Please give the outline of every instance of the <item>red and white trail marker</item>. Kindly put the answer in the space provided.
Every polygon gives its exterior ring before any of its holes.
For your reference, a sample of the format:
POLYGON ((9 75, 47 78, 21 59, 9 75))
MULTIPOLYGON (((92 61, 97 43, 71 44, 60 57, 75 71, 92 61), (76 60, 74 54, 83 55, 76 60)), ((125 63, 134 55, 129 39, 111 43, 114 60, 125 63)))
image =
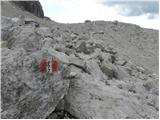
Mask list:
POLYGON ((48 61, 44 58, 43 57, 40 61, 39 67, 40 71, 40 72, 44 73, 48 72, 49 73, 53 73, 54 74, 58 72, 58 64, 57 60, 53 59, 52 60, 47 62, 48 61))

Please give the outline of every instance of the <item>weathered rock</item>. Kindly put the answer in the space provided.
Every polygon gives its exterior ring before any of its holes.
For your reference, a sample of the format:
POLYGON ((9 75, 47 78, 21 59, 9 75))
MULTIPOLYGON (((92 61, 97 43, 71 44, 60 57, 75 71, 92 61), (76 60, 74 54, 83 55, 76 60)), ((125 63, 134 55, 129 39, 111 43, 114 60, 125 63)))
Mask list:
POLYGON ((79 34, 77 33, 72 33, 71 35, 71 39, 74 40, 76 40, 77 39, 79 34))
POLYGON ((102 50, 103 52, 105 48, 100 44, 96 43, 98 44, 95 44, 95 48, 98 48, 102 50))
POLYGON ((117 65, 124 66, 127 64, 127 61, 123 59, 118 59, 116 62, 117 65))
POLYGON ((7 41, 10 35, 10 32, 7 30, 3 30, 2 28, 1 33, 1 40, 3 41, 7 41))
POLYGON ((148 78, 146 74, 139 73, 138 79, 139 78, 142 80, 147 80, 148 78))
POLYGON ((82 52, 86 54, 89 54, 93 52, 95 50, 91 47, 87 47, 87 46, 86 42, 83 41, 77 49, 77 52, 82 52))
MULTIPOLYGON (((61 78, 59 80, 58 76, 60 75, 58 72, 56 76, 54 76, 49 74, 43 75, 40 72, 38 68, 35 72, 33 72, 34 66, 36 64, 32 64, 33 60, 33 56, 37 59, 44 57, 39 52, 35 53, 35 54, 30 56, 26 56, 25 51, 24 49, 18 49, 16 53, 15 51, 10 52, 6 49, 6 53, 4 48, 3 50, 2 73, 3 73, 2 78, 2 83, 1 81, 3 93, 2 94, 2 118, 46 118, 55 108, 59 102, 64 96, 66 94, 69 87, 69 81, 61 78)), ((52 57, 52 55, 47 54, 49 60, 49 56, 52 57)))
POLYGON ((21 15, 19 16, 18 25, 21 26, 25 25, 25 16, 23 15, 21 15))
POLYGON ((44 16, 44 19, 50 21, 51 21, 51 18, 46 16, 44 16))
MULTIPOLYGON (((110 22, 97 21, 85 24, 61 24, 51 21, 47 21, 44 19, 40 19, 27 12, 22 11, 26 17, 24 20, 25 24, 18 24, 19 18, 2 18, 2 40, 8 45, 2 48, 2 63, 1 68, 2 76, 1 81, 2 87, 1 91, 2 97, 2 110, 1 112, 2 118, 44 118, 52 118, 103 118, 105 119, 110 118, 158 118, 159 114, 158 95, 159 97, 158 80, 158 74, 154 74, 152 70, 156 72, 157 64, 157 48, 158 42, 157 31, 138 28, 133 25, 118 23, 117 25, 110 22), (39 64, 42 57, 47 59, 48 72, 41 74, 39 68, 39 64), (58 61, 58 72, 53 74, 49 70, 50 62, 52 58, 58 61), (27 16, 29 14, 31 18, 27 16)), ((17 9, 13 7, 10 9, 14 10, 17 9)), ((8 11, 3 10, 3 14, 8 11)), ((13 16, 17 16, 16 12, 13 16)))
POLYGON ((103 79, 103 74, 99 66, 96 61, 92 59, 92 60, 87 61, 86 64, 87 68, 86 66, 88 72, 93 76, 94 80, 98 81, 102 81, 103 79))
POLYGON ((116 20, 114 21, 113 22, 114 25, 118 25, 118 21, 116 20))
MULTIPOLYGON (((65 45, 59 44, 57 44, 55 43, 53 48, 57 51, 65 53, 66 52, 66 48, 65 45)), ((52 41, 53 41, 53 40, 52 39, 52 41)))
POLYGON ((67 46, 66 47, 70 49, 74 49, 74 45, 70 43, 69 43, 65 45, 67 46))
POLYGON ((157 117, 156 113, 152 111, 154 109, 146 109, 147 105, 142 104, 138 101, 136 97, 135 97, 129 93, 114 87, 110 87, 105 85, 100 82, 93 82, 93 78, 89 75, 85 74, 80 74, 78 78, 73 79, 75 80, 71 80, 70 88, 68 93, 66 97, 65 96, 66 104, 65 109, 70 113, 75 115, 76 117, 89 119, 94 118, 100 119, 105 118, 124 118, 128 117, 133 118, 139 118, 144 117, 142 118, 153 117, 157 117))
POLYGON ((108 49, 103 50, 104 52, 109 53, 114 55, 118 52, 116 50, 111 47, 106 48, 108 49))
POLYGON ((112 64, 110 62, 106 63, 107 62, 102 62, 101 69, 105 75, 106 74, 110 79, 115 78, 117 78, 116 67, 112 64))
POLYGON ((73 76, 71 74, 70 75, 71 71, 69 67, 65 67, 62 69, 61 76, 62 78, 67 79, 72 79, 70 78, 75 77, 73 76))
POLYGON ((8 46, 8 42, 6 41, 1 41, 1 48, 9 47, 8 46))
POLYGON ((92 59, 94 59, 98 58, 99 54, 101 54, 101 53, 100 49, 96 49, 93 51, 96 51, 91 54, 78 53, 74 54, 79 58, 85 61, 92 59))
POLYGON ((9 30, 12 26, 13 28, 14 21, 10 18, 3 16, 1 18, 1 40, 6 42, 2 43, 4 44, 4 43, 7 45, 2 45, 7 47, 7 46, 8 42, 7 44, 9 38, 11 35, 11 31, 9 30))
POLYGON ((112 55, 108 53, 100 52, 100 55, 99 53, 98 58, 101 62, 105 61, 108 62, 106 61, 111 62, 112 62, 112 55))
POLYGON ((150 91, 150 90, 155 88, 158 89, 158 85, 157 87, 158 83, 158 80, 151 80, 153 79, 149 80, 145 81, 146 82, 142 85, 144 86, 146 90, 150 91))
POLYGON ((68 56, 65 54, 61 52, 55 51, 54 49, 50 48, 45 48, 42 50, 48 51, 49 55, 50 54, 60 62, 64 64, 73 65, 74 65, 81 68, 85 70, 85 63, 81 60, 80 60, 77 58, 73 56, 68 56))
POLYGON ((50 48, 44 48, 44 50, 49 51, 47 52, 53 56, 53 57, 57 59, 63 63, 69 64, 70 63, 69 60, 69 56, 68 56, 65 54, 61 52, 55 51, 54 49, 50 48))
POLYGON ((56 41, 54 39, 47 37, 41 40, 40 41, 40 45, 42 46, 41 49, 48 48, 54 48, 54 46, 56 43, 56 41))
POLYGON ((154 108, 158 108, 159 105, 158 96, 152 95, 148 95, 147 98, 147 102, 146 100, 147 104, 148 105, 154 107, 154 108))
POLYGON ((85 52, 87 50, 86 43, 84 42, 82 42, 78 48, 78 52, 85 52))
POLYGON ((36 33, 42 36, 43 37, 52 37, 52 35, 51 30, 47 27, 41 27, 36 29, 36 33))
POLYGON ((65 105, 65 100, 63 99, 61 99, 57 105, 56 108, 56 110, 61 111, 59 110, 64 110, 65 108, 64 109, 65 105))
POLYGON ((115 72, 115 77, 120 80, 122 80, 127 77, 130 77, 128 73, 126 72, 125 68, 121 67, 122 66, 117 66, 115 72))
POLYGON ((136 70, 137 68, 138 72, 145 73, 145 69, 144 68, 140 66, 136 66, 136 70))
POLYGON ((72 65, 74 65, 80 68, 85 69, 85 62, 81 60, 76 57, 75 58, 75 54, 74 56, 73 54, 69 56, 69 63, 72 65))
POLYGON ((11 18, 3 16, 1 16, 1 29, 7 29, 13 26, 14 22, 11 18))
POLYGON ((44 15, 42 7, 39 1, 10 1, 13 3, 23 9, 30 12, 35 15, 42 18, 44 17, 44 15))
POLYGON ((12 35, 8 41, 9 45, 8 43, 8 47, 12 49, 14 48, 18 48, 22 47, 28 52, 34 52, 36 49, 41 47, 40 44, 40 36, 36 35, 35 31, 35 27, 33 26, 34 27, 30 26, 22 26, 13 28, 12 27, 13 31, 12 29, 12 34, 14 34, 13 37, 12 35), (15 35, 17 36, 14 36, 15 35))
POLYGON ((73 65, 70 65, 70 76, 73 78, 77 77, 77 75, 81 72, 83 71, 79 68, 73 65))
POLYGON ((33 19, 26 18, 25 21, 25 25, 29 25, 33 26, 38 27, 40 26, 38 22, 33 19))
POLYGON ((91 20, 85 20, 85 23, 91 23, 91 20))

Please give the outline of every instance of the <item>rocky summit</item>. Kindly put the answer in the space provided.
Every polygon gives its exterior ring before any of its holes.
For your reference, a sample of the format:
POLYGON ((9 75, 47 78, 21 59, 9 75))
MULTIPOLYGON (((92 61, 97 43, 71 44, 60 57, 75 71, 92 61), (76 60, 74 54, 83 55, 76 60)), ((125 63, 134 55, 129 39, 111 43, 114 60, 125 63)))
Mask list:
POLYGON ((2 53, 1 66, 1 118, 10 119, 36 119, 54 119, 58 118, 95 119, 114 119, 118 118, 129 119, 140 119, 159 118, 159 100, 158 55, 158 31, 156 30, 142 28, 136 25, 118 22, 119 21, 92 21, 88 20, 83 23, 71 24, 61 24, 44 18, 40 18, 10 2, 6 1, 1 3, 2 7, 1 26, 1 49, 2 53), (39 68, 39 65, 42 58, 45 58, 49 65, 49 61, 54 58, 58 63, 58 71, 53 74, 48 71, 42 73, 39 68))

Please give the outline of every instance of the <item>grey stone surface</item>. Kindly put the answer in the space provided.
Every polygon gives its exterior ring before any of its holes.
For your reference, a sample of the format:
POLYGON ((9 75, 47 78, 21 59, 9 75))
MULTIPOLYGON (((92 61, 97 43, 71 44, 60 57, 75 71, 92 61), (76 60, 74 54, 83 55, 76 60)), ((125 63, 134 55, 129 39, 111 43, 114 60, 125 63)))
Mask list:
POLYGON ((51 21, 40 19, 25 11, 18 9, 8 2, 3 2, 2 7, 2 15, 7 16, 8 17, 2 17, 1 23, 2 39, 1 47, 2 52, 1 77, 1 98, 2 104, 1 117, 8 119, 13 118, 18 119, 22 118, 26 119, 65 118, 95 118, 104 119, 111 118, 115 119, 122 118, 122 119, 129 118, 142 119, 154 118, 158 119, 159 115, 159 100, 158 55, 158 31, 154 30, 144 29, 137 26, 118 22, 110 22, 98 21, 81 24, 62 24, 51 21), (39 70, 39 63, 41 58, 46 58, 48 62, 53 58, 58 61, 58 72, 54 74, 48 72, 43 74, 39 70), (19 25, 18 21, 19 21, 18 15, 25 15, 25 24, 19 25))
POLYGON ((92 78, 96 81, 102 81, 103 79, 103 74, 99 66, 96 61, 92 59, 92 60, 87 61, 86 64, 87 71, 89 71, 89 73, 94 77, 92 78))
POLYGON ((39 1, 10 1, 13 3, 18 6, 18 7, 27 11, 39 17, 43 18, 44 17, 44 13, 41 5, 39 1))
POLYGON ((116 70, 116 66, 109 62, 107 64, 104 60, 101 66, 101 69, 105 75, 106 74, 110 79, 114 78, 117 78, 116 70))
POLYGON ((113 86, 107 86, 103 83, 99 82, 94 82, 93 77, 89 75, 85 74, 80 74, 79 78, 77 78, 71 81, 71 85, 68 93, 65 99, 66 99, 66 109, 69 113, 73 114, 79 118, 87 118, 85 119, 92 118, 111 118, 109 119, 116 118, 128 118, 126 117, 135 118, 157 118, 158 113, 156 112, 155 108, 150 107, 145 104, 138 99, 131 91, 131 93, 124 90, 122 90, 113 86))
MULTIPOLYGON (((11 52, 11 50, 8 54, 4 51, 2 57, 4 55, 2 63, 2 75, 3 73, 2 80, 2 118, 45 118, 54 110, 58 103, 64 96, 66 94, 69 87, 69 80, 62 79, 60 74, 52 75, 50 74, 44 75, 40 73, 39 69, 35 69, 34 65, 35 66, 37 64, 32 64, 34 60, 32 54, 31 56, 27 56, 24 49, 19 49, 11 52)), ((42 57, 40 53, 35 53, 34 57, 38 58, 42 57)), ((48 57, 52 55, 47 55, 49 60, 50 57, 48 57)))

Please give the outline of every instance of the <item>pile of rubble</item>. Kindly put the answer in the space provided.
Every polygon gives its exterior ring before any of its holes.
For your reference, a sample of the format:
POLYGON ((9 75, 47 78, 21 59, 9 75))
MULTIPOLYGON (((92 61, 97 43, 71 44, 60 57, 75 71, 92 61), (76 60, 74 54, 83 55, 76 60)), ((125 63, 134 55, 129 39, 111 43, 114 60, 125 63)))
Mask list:
POLYGON ((135 64, 131 59, 127 59, 118 52, 114 47, 105 45, 103 39, 99 39, 106 33, 104 31, 96 32, 92 29, 92 22, 86 22, 86 27, 84 28, 90 32, 73 32, 72 30, 75 26, 72 27, 67 25, 55 24, 50 27, 44 27, 36 21, 32 19, 22 17, 18 18, 10 18, 2 16, 1 24, 2 40, 1 44, 2 48, 2 63, 1 68, 2 76, 1 80, 2 100, 2 110, 1 112, 2 118, 33 118, 39 118, 43 119, 48 118, 124 118, 158 118, 159 109, 158 96, 159 98, 158 83, 158 76, 142 66, 135 64), (58 72, 54 75, 48 73, 42 74, 39 70, 38 64, 39 64, 41 58, 45 58, 49 60, 53 58, 58 61, 58 72))

